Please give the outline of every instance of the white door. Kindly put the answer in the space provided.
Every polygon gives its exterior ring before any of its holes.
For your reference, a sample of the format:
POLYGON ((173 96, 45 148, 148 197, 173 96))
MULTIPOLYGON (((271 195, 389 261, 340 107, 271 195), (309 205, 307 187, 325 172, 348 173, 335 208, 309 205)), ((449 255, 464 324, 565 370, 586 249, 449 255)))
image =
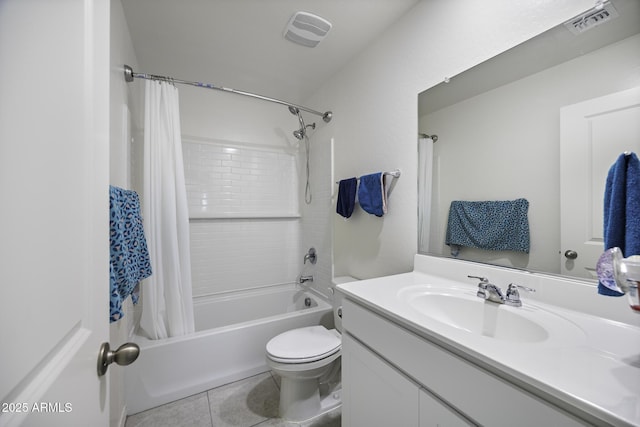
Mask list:
POLYGON ((108 256, 109 22, 109 0, 62 0, 58 1, 2 0, 0 4, 0 362, 0 426, 108 426, 108 380, 97 376, 97 356, 100 344, 108 339, 108 256))
POLYGON ((561 274, 587 278, 597 278, 595 268, 598 258, 604 250, 603 229, 603 206, 605 183, 609 168, 624 151, 633 151, 640 156, 640 88, 635 88, 564 107, 561 110, 561 262, 561 274), (574 251, 578 257, 571 260, 571 254, 566 251, 574 251))

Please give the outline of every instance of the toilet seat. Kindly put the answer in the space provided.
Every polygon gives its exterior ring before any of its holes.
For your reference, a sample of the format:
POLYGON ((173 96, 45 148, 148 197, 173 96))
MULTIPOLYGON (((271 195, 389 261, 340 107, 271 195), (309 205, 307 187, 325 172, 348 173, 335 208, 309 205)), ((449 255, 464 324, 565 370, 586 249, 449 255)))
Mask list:
POLYGON ((339 333, 335 330, 328 330, 323 326, 310 326, 291 330, 280 334, 270 340, 266 346, 268 358, 276 362, 292 364, 309 363, 317 361, 328 357, 341 350, 341 338, 339 333))

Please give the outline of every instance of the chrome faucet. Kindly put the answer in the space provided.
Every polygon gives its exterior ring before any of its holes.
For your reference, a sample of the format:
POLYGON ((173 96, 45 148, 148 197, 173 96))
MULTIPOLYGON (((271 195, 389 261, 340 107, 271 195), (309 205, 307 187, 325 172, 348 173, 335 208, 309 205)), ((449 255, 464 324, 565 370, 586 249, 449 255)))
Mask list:
POLYGON ((299 276, 299 284, 304 284, 304 283, 309 281, 311 282, 313 281, 313 277, 312 275, 304 276, 300 275, 302 276, 299 276))
POLYGON ((308 259, 311 263, 312 264, 316 264, 317 260, 317 257, 315 248, 311 247, 308 252, 309 253, 305 254, 303 261, 303 262, 305 265, 308 259))
POLYGON ((530 292, 535 292, 535 289, 511 283, 508 288, 505 296, 499 287, 490 283, 486 277, 468 275, 469 278, 475 278, 480 280, 478 287, 477 296, 484 299, 500 304, 505 304, 511 306, 518 307, 522 306, 518 289, 519 288, 526 290, 530 292))
POLYGON ((498 286, 488 283, 484 285, 485 295, 485 300, 487 300, 501 304, 505 304, 505 298, 501 290, 498 286))

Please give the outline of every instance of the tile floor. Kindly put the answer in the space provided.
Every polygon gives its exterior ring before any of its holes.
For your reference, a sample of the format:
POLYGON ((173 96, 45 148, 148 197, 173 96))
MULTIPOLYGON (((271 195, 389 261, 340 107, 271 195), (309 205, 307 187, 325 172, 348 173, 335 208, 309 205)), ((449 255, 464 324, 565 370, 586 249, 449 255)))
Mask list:
POLYGON ((299 423, 286 422, 278 417, 279 391, 279 380, 269 372, 261 374, 176 401, 127 417, 125 427, 312 427, 341 427, 341 407, 307 422, 299 423))

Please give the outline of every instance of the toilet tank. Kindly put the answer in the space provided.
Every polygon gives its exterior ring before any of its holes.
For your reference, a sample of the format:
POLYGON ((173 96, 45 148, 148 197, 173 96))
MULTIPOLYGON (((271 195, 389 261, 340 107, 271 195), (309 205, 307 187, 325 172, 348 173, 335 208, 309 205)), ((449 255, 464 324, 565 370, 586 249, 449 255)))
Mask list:
POLYGON ((333 278, 332 283, 332 287, 334 288, 332 305, 333 305, 334 318, 335 328, 341 333, 343 332, 342 323, 341 313, 342 307, 342 301, 343 297, 341 293, 335 291, 335 286, 338 285, 355 281, 359 280, 350 276, 340 276, 333 278))

